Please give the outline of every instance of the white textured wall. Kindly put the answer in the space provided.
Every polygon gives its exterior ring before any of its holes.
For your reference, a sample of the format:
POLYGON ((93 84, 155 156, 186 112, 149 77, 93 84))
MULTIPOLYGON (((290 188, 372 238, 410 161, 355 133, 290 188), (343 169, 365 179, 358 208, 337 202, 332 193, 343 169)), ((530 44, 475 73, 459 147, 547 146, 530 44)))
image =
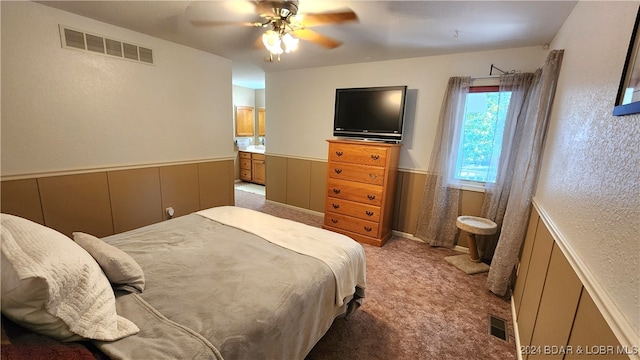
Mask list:
POLYGON ((533 71, 542 65, 548 52, 539 47, 529 47, 512 49, 366 63, 266 73, 266 105, 268 116, 266 127, 268 138, 267 152, 271 153, 317 159, 327 159, 327 139, 333 138, 332 134, 335 94, 335 88, 397 85, 407 85, 409 90, 404 137, 400 158, 400 168, 424 170, 428 168, 439 114, 448 79, 452 76, 488 76, 491 64, 505 70, 533 71))
POLYGON ((612 112, 628 45, 639 2, 586 2, 578 3, 552 44, 552 48, 564 48, 565 52, 546 144, 542 169, 536 195, 537 202, 549 215, 556 228, 583 262, 635 330, 640 332, 640 115, 613 117, 612 112))
POLYGON ((114 166, 145 164, 233 156, 231 61, 220 57, 31 2, 3 2, 1 6, 1 54, 2 130, 1 159, 3 176, 114 166), (121 59, 61 48, 58 24, 152 48, 156 63, 152 66, 121 59))

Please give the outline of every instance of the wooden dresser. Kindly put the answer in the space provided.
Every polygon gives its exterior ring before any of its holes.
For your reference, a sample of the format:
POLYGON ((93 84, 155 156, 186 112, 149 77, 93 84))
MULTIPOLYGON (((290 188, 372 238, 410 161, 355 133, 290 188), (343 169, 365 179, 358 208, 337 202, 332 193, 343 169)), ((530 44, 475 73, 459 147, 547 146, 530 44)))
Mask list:
POLYGON ((329 144, 326 200, 325 205, 324 228, 344 234, 360 242, 378 246, 382 246, 391 236, 393 215, 395 188, 400 145, 375 142, 336 140, 328 140, 329 144))

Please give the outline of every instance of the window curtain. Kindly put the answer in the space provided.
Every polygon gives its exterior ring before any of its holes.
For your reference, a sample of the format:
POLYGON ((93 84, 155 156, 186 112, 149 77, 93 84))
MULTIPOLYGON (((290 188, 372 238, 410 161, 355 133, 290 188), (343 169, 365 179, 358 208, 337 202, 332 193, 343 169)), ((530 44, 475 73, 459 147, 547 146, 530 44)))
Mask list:
POLYGON ((454 247, 457 230, 456 221, 459 211, 459 188, 451 186, 455 167, 455 152, 453 147, 457 145, 461 130, 460 122, 464 115, 464 106, 467 93, 468 94, 471 81, 471 77, 453 77, 449 80, 442 105, 427 177, 416 228, 414 235, 432 246, 454 247))
POLYGON ((497 160, 495 169, 501 169, 496 174, 496 183, 485 183, 485 193, 480 216, 493 220, 498 225, 498 232, 490 236, 476 236, 481 260, 486 263, 491 263, 500 234, 504 216, 511 189, 514 176, 516 155, 512 156, 512 151, 521 142, 524 128, 526 111, 535 92, 537 86, 540 82, 542 73, 540 69, 534 73, 529 73, 502 75, 500 79, 500 92, 511 92, 511 100, 507 112, 500 154, 497 160))
POLYGON ((554 50, 549 54, 543 67, 534 73, 502 75, 500 79, 500 91, 511 91, 511 102, 508 109, 496 182, 487 185, 481 215, 497 223, 499 231, 496 235, 478 237, 482 260, 491 261, 487 282, 487 288, 494 293, 501 296, 505 295, 509 287, 525 235, 530 214, 531 199, 536 187, 548 121, 563 55, 563 50, 554 50))

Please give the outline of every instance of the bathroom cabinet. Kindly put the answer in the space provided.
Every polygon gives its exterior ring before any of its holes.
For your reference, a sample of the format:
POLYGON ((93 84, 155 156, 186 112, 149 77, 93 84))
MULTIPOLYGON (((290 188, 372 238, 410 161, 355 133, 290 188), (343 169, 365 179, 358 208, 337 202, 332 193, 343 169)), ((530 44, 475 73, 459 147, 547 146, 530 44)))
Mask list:
POLYGON ((254 136, 254 108, 245 106, 236 106, 235 113, 235 135, 238 137, 245 137, 254 136))
POLYGON ((243 151, 239 151, 240 167, 240 179, 244 181, 251 182, 263 185, 265 184, 266 176, 266 168, 265 164, 266 158, 264 154, 255 153, 243 151))

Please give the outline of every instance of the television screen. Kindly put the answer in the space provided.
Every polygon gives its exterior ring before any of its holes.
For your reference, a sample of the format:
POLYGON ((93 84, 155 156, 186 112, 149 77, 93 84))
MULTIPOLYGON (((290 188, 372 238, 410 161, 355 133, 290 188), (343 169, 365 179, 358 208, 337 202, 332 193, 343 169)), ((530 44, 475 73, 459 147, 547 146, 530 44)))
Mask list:
POLYGON ((401 141, 404 116, 404 108, 407 86, 388 86, 382 87, 336 89, 334 121, 334 136, 397 141, 401 141))

